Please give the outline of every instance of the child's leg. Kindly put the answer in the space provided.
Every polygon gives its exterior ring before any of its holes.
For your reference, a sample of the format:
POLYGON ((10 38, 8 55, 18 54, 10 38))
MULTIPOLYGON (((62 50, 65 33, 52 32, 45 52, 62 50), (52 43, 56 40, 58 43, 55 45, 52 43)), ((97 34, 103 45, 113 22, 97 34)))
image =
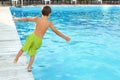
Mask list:
POLYGON ((21 48, 16 56, 15 60, 14 58, 14 63, 18 63, 17 62, 19 58, 22 54, 23 52, 21 48))
POLYGON ((31 55, 29 63, 27 69, 28 67, 28 72, 30 72, 31 71, 31 67, 34 61, 34 58, 36 57, 32 56, 31 55))

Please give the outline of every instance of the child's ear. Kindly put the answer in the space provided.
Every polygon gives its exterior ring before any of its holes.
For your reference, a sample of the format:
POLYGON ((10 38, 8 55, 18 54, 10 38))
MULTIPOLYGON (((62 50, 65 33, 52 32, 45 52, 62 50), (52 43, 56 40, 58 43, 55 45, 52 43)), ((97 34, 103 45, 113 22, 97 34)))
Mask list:
POLYGON ((50 17, 51 14, 47 15, 50 17))

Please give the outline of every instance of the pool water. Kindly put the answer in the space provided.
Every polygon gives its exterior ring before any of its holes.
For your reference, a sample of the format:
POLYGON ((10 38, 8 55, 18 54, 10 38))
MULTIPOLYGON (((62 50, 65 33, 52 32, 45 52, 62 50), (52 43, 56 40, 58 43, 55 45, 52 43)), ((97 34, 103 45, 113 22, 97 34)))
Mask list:
MULTIPOLYGON (((71 37, 71 41, 67 42, 63 39, 58 36, 50 29, 47 31, 43 39, 43 43, 41 48, 39 49, 35 59, 35 61, 33 65, 33 71, 32 71, 35 80, 120 80, 120 6, 75 6, 77 7, 71 6, 62 7, 58 6, 52 6, 52 12, 51 16, 48 20, 52 21, 56 28, 63 33, 68 36, 71 37)), ((41 17, 40 11, 42 7, 25 7, 21 8, 10 8, 10 9, 12 13, 13 17, 32 17, 37 16, 41 17)), ((31 22, 27 22, 17 21, 15 24, 22 43, 23 44, 27 35, 33 31, 35 27, 35 23, 31 22)))

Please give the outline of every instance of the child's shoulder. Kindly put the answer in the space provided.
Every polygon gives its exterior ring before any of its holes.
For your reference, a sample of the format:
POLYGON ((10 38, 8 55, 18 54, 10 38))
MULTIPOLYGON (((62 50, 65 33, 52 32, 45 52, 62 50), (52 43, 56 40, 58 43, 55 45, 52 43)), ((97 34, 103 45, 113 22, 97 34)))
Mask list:
POLYGON ((39 18, 40 17, 36 16, 31 19, 34 19, 36 22, 39 18))
POLYGON ((51 24, 52 24, 52 22, 48 20, 48 23, 51 24))
POLYGON ((35 17, 37 21, 41 21, 42 19, 43 18, 37 16, 35 17))
POLYGON ((49 26, 54 26, 52 22, 51 21, 47 21, 49 22, 49 26))

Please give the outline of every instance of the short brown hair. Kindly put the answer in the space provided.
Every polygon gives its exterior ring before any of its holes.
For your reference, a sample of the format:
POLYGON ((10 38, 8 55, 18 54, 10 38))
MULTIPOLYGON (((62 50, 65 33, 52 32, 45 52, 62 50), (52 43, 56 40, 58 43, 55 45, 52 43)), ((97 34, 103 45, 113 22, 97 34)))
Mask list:
POLYGON ((48 16, 51 12, 51 8, 48 6, 44 6, 42 10, 43 11, 41 11, 43 16, 48 16))

